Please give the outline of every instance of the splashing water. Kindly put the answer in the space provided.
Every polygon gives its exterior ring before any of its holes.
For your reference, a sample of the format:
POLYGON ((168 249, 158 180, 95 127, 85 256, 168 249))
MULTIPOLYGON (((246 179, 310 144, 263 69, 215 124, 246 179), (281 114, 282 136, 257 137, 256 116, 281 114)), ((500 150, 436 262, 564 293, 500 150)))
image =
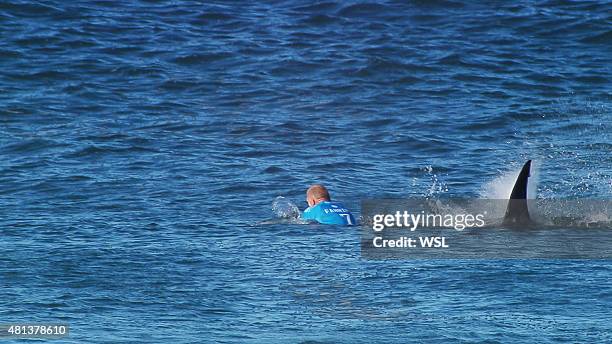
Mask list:
POLYGON ((274 213, 277 218, 286 219, 299 219, 301 214, 299 208, 293 203, 289 200, 282 196, 278 196, 272 203, 272 209, 274 213))
MULTIPOLYGON (((508 200, 512 192, 515 183, 521 170, 522 166, 521 164, 518 168, 505 172, 494 179, 488 182, 483 185, 479 194, 480 198, 495 200, 508 200)), ((536 199, 536 189, 539 178, 539 165, 533 161, 528 182, 527 193, 527 199, 536 199)), ((497 219, 502 220, 506 211, 507 203, 501 202, 491 202, 491 208, 487 209, 490 217, 497 219)))
MULTIPOLYGON (((533 162, 528 184, 528 199, 536 200, 532 205, 530 211, 533 219, 541 225, 556 226, 560 225, 579 228, 588 227, 596 228, 609 226, 611 220, 609 214, 610 202, 603 200, 568 200, 556 199, 549 189, 537 190, 545 194, 536 199, 536 192, 539 180, 540 164, 533 162)), ((480 195, 482 198, 504 200, 509 198, 516 179, 520 172, 520 168, 503 173, 491 181, 483 185, 480 195)), ((491 202, 492 208, 486 210, 495 218, 503 218, 506 207, 503 202, 491 202)))
MULTIPOLYGON (((509 199, 514 185, 522 167, 522 165, 516 169, 505 172, 488 183, 484 184, 480 192, 480 197, 487 199, 509 199)), ((536 199, 536 191, 539 179, 539 165, 534 161, 531 168, 530 177, 528 181, 527 194, 528 199, 536 199)))
POLYGON ((434 171, 432 166, 426 166, 423 170, 426 172, 430 179, 430 185, 425 195, 426 198, 435 198, 440 195, 449 191, 448 186, 444 182, 440 180, 439 176, 434 171))

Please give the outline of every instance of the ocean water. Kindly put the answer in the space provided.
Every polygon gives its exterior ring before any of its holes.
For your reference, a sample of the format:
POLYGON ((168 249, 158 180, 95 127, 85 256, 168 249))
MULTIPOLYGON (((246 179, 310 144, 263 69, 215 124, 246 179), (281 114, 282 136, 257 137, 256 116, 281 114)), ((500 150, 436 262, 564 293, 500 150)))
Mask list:
POLYGON ((505 193, 504 178, 529 158, 537 164, 536 198, 611 199, 612 186, 612 4, 607 1, 537 1, 487 2, 459 0, 353 2, 349 1, 264 1, 251 3, 182 1, 36 1, 4 0, 0 8, 0 323, 69 323, 71 334, 57 343, 404 343, 520 343, 612 343, 612 267, 609 260, 366 260, 360 254, 360 229, 300 224, 277 219, 271 203, 280 195, 304 210, 306 187, 319 181, 358 215, 361 199, 384 197, 485 197, 505 193))

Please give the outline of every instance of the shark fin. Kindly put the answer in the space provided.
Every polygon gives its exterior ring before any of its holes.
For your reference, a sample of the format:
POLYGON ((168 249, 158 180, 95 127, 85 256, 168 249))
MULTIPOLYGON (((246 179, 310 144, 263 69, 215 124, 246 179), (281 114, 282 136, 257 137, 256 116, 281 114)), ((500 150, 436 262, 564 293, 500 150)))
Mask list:
POLYGON ((530 225, 532 222, 529 213, 527 202, 527 194, 528 180, 530 176, 531 166, 531 160, 528 160, 524 165, 521 170, 512 190, 506 211, 503 222, 503 225, 510 226, 523 226, 530 225))

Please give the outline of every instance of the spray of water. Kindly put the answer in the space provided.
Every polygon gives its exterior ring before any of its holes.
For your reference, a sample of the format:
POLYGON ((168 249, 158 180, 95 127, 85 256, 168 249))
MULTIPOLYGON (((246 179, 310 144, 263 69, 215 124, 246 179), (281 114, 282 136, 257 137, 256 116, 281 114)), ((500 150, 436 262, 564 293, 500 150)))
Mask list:
MULTIPOLYGON (((499 176, 489 182, 484 184, 480 192, 480 197, 487 199, 509 199, 513 187, 520 172, 522 165, 514 169, 503 173, 499 176)), ((532 162, 531 173, 528 183, 528 199, 536 199, 537 187, 539 180, 539 165, 536 161, 532 162)))
MULTIPOLYGON (((533 161, 528 187, 528 199, 535 200, 530 211, 533 220, 540 225, 573 227, 580 228, 600 228, 610 225, 610 210, 611 202, 603 200, 576 199, 572 200, 564 199, 558 199, 552 195, 546 194, 542 197, 536 194, 540 175, 540 165, 533 161)), ((509 198, 516 179, 520 171, 520 167, 503 173, 491 181, 483 185, 480 196, 486 199, 497 199, 504 200, 509 198)), ((499 220, 504 217, 506 207, 504 202, 492 202, 488 213, 499 220)))
POLYGON ((434 173, 433 166, 427 166, 423 169, 429 177, 430 181, 429 187, 425 193, 425 198, 435 198, 449 191, 448 187, 445 182, 444 182, 439 178, 438 174, 434 173))
POLYGON ((301 215, 299 208, 293 203, 289 200, 282 196, 277 196, 272 204, 272 209, 276 217, 282 219, 299 220, 301 215))
MULTIPOLYGON (((512 190, 520 172, 522 165, 519 166, 503 173, 492 180, 484 184, 479 192, 480 198, 495 200, 509 200, 512 190)), ((539 179, 539 164, 532 160, 531 173, 528 181, 527 194, 527 199, 536 199, 536 192, 539 179)), ((502 221, 506 211, 507 202, 491 202, 490 207, 487 211, 490 217, 502 221)))

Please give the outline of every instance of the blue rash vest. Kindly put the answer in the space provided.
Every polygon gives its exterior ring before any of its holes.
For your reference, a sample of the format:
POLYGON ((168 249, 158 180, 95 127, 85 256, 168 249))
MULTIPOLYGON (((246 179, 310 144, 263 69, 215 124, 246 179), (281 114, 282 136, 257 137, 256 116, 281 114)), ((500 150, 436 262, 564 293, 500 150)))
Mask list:
POLYGON ((355 219, 348 209, 342 204, 338 202, 328 201, 324 201, 304 210, 302 217, 305 220, 314 220, 323 224, 346 225, 356 225, 355 219))

